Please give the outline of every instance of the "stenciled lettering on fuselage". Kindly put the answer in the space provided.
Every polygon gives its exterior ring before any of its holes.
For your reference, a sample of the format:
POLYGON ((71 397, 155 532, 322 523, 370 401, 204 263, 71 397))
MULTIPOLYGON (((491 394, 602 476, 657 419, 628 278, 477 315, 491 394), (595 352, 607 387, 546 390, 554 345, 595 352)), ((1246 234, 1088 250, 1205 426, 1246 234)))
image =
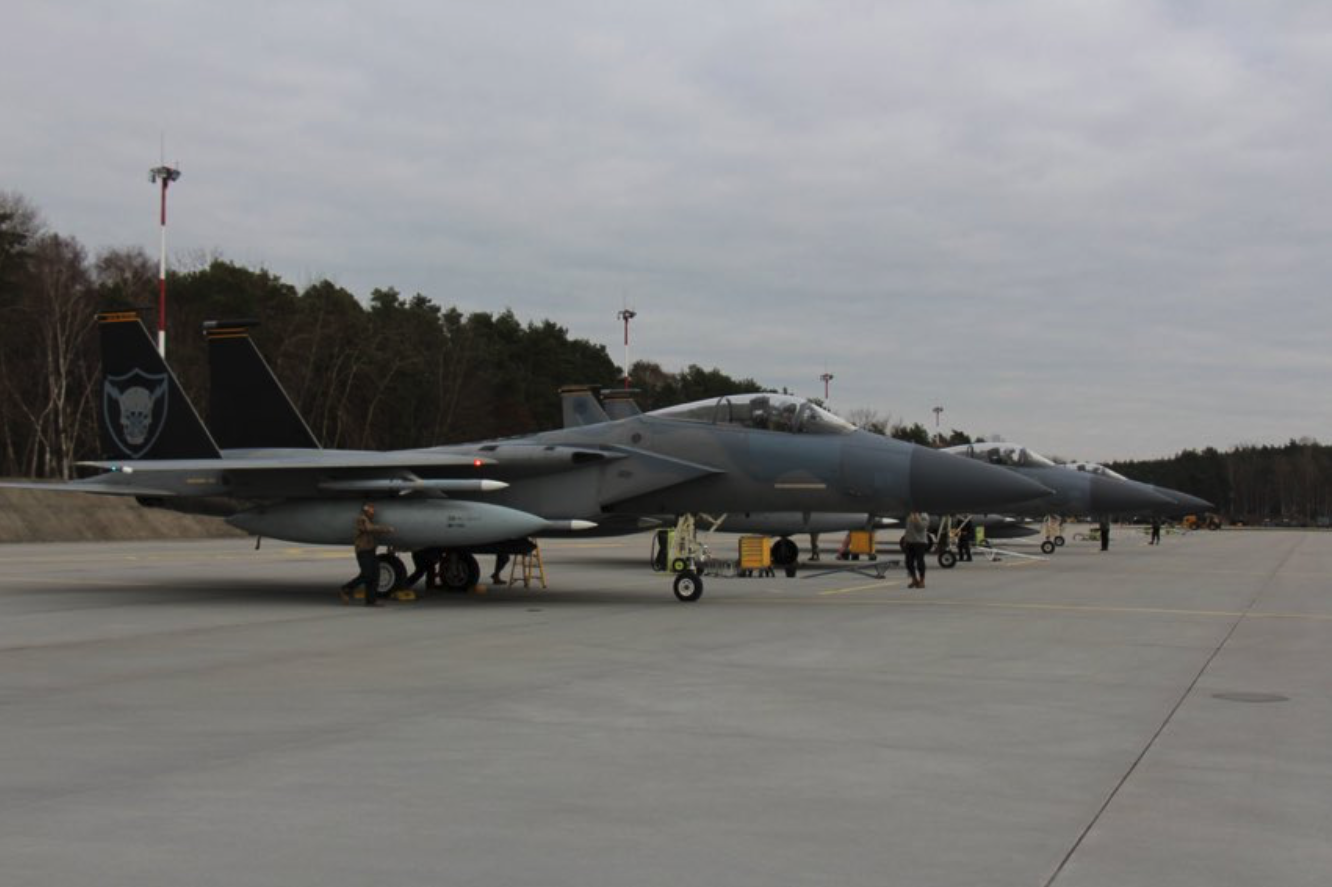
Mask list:
POLYGON ((106 427, 114 444, 129 458, 138 458, 151 449, 165 426, 168 407, 166 374, 151 374, 136 369, 119 376, 108 376, 105 381, 103 403, 106 427))

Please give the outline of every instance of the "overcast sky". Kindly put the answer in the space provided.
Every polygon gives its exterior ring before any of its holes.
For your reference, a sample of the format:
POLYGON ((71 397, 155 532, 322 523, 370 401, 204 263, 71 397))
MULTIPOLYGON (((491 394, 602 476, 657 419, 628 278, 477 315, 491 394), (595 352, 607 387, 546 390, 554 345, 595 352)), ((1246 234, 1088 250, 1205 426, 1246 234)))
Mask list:
POLYGON ((0 32, 0 187, 31 199, 51 227, 96 249, 136 245, 157 253, 156 193, 145 173, 160 160, 160 139, 184 176, 170 191, 169 256, 180 266, 209 253, 276 273, 300 287, 326 276, 360 296, 387 285, 467 310, 513 310, 522 320, 552 319, 622 357, 620 307, 634 307, 633 354, 675 369, 693 362, 815 396, 829 371, 835 409, 869 408, 933 427, 932 406, 943 406, 943 425, 1022 442, 1041 452, 1095 459, 1168 455, 1184 447, 1282 441, 1307 434, 1332 443, 1332 173, 1332 2, 1229 2, 667 2, 178 2, 9 0, 0 32))

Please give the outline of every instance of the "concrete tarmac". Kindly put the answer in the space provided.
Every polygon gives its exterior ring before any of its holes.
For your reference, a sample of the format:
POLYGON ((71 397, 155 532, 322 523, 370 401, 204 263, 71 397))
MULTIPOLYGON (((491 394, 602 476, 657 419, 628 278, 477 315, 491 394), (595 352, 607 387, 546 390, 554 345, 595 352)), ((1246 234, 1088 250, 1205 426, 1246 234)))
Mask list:
POLYGON ((701 602, 678 604, 665 577, 647 570, 647 538, 548 541, 543 547, 550 589, 435 595, 375 610, 339 606, 335 588, 355 571, 350 552, 243 541, 0 545, 0 883, 16 885, 265 885, 541 885, 735 885, 1115 885, 1327 885, 1332 858, 1332 533, 1227 531, 1168 537, 1159 549, 1117 530, 1110 553, 1073 541, 1046 562, 1011 558, 930 570, 924 591, 907 590, 903 576, 709 579, 701 602))

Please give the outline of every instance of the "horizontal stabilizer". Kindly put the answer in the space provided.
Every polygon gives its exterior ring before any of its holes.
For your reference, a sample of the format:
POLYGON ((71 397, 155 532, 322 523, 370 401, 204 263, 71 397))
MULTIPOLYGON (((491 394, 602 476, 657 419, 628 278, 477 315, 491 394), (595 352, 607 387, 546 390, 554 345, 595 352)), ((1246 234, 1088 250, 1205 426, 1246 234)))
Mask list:
POLYGON ((94 478, 65 482, 0 482, 0 488, 51 492, 148 497, 159 497, 176 495, 168 487, 149 485, 123 474, 104 474, 94 478))
POLYGON ((236 472, 286 470, 295 472, 346 469, 368 469, 391 470, 422 468, 478 468, 495 465, 495 460, 476 456, 424 451, 375 452, 371 451, 296 452, 288 456, 203 459, 166 459, 146 461, 125 460, 80 462, 81 465, 134 474, 168 471, 189 471, 206 470, 236 472))

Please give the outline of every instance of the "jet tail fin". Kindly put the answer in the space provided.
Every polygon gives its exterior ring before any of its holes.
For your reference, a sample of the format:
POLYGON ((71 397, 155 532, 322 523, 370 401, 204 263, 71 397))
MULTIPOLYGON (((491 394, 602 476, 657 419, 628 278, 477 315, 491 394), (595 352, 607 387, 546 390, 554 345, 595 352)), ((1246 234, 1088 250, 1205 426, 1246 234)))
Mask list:
POLYGON ((603 407, 611 420, 617 420, 640 415, 641 411, 633 397, 639 392, 634 389, 608 389, 602 392, 603 407))
POLYGON ((568 386, 560 389, 563 412, 563 424, 565 428, 580 427, 608 422, 609 418, 596 398, 596 389, 588 386, 568 386))
POLYGON ((109 460, 220 458, 219 450, 136 312, 113 312, 98 315, 103 378, 102 394, 98 419, 103 451, 109 460))
POLYGON ((209 426, 222 449, 300 448, 319 449, 320 444, 249 335, 248 327, 255 325, 255 321, 209 321, 203 326, 208 345, 210 374, 209 426))

